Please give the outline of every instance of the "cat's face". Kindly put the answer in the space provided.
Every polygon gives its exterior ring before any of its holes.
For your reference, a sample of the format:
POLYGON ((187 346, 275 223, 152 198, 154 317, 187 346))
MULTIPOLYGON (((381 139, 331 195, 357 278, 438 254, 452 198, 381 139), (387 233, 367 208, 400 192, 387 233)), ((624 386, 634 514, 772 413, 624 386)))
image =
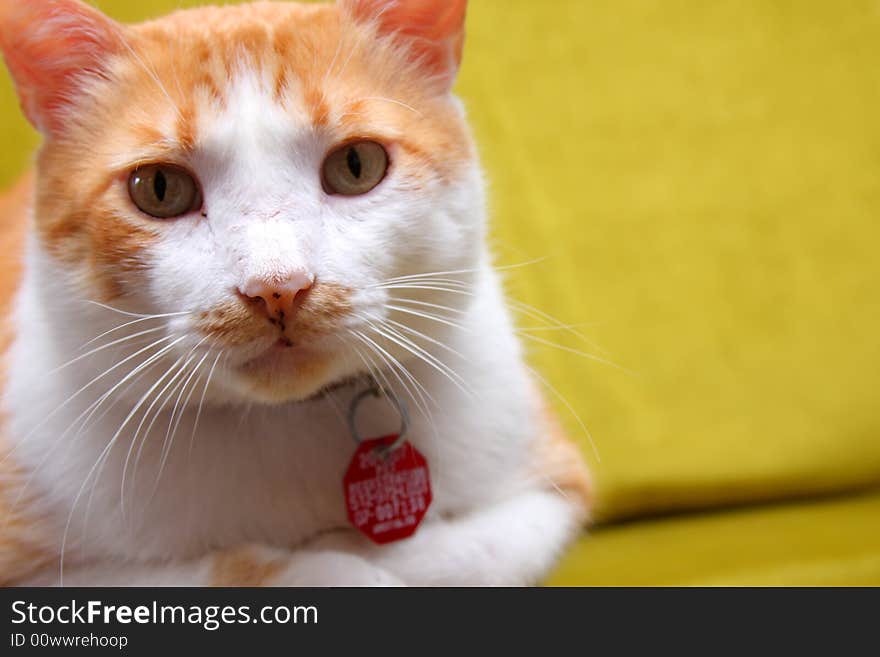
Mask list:
POLYGON ((390 280, 426 272, 451 272, 475 268, 483 245, 482 181, 460 107, 448 92, 460 59, 465 0, 348 0, 337 5, 274 3, 186 11, 140 26, 122 27, 73 0, 1 1, 2 46, 28 115, 47 137, 40 155, 36 216, 39 245, 88 297, 135 313, 171 315, 164 320, 171 355, 214 365, 216 380, 241 399, 273 402, 308 397, 328 385, 383 363, 373 341, 391 357, 404 359, 412 353, 401 338, 440 337, 445 324, 419 316, 433 305, 456 308, 467 301, 459 285, 405 279, 388 288, 390 280))

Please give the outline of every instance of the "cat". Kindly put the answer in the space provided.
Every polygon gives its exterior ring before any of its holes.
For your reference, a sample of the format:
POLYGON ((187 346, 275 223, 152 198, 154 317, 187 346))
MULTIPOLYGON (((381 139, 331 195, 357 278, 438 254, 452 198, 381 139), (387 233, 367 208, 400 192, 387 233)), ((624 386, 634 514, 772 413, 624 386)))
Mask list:
POLYGON ((539 584, 588 519, 592 489, 584 462, 547 409, 526 365, 487 245, 483 176, 461 102, 451 93, 462 55, 467 0, 345 0, 322 4, 275 2, 189 9, 138 25, 121 25, 79 0, 0 0, 0 44, 26 116, 44 137, 34 168, 2 201, 4 358, 0 477, 0 585, 156 586, 517 585, 539 584), (406 413, 406 439, 428 463, 433 501, 414 535, 380 545, 356 529, 348 518, 342 479, 357 447, 353 434, 372 439, 395 431, 406 413))

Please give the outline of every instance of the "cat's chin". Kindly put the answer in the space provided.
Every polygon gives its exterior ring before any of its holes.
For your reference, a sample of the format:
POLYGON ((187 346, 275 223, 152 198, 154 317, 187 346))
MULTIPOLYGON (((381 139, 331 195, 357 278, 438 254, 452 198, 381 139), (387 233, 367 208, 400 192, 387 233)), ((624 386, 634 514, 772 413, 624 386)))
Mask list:
POLYGON ((342 378, 336 370, 336 360, 331 352, 307 347, 289 347, 279 344, 261 355, 236 366, 227 372, 226 383, 236 394, 247 401, 274 405, 294 401, 303 401, 316 396, 333 384, 334 380, 342 378))

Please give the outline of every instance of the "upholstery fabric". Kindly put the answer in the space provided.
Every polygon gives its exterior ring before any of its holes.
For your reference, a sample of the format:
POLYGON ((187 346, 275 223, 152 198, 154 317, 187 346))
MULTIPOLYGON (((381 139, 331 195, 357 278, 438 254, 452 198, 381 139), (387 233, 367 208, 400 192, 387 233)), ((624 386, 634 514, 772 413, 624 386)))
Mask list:
MULTIPOLYGON (((656 519, 602 528, 576 548, 554 579, 554 583, 694 583, 879 582, 880 504, 875 496, 708 514, 711 508, 867 488, 880 482, 880 263, 880 5, 874 0, 835 3, 812 0, 471 0, 464 65, 457 89, 472 117, 491 188, 492 238, 501 265, 541 261, 504 271, 511 295, 585 334, 583 340, 567 330, 527 330, 530 358, 566 403, 549 393, 596 474, 598 502, 596 518, 605 524, 657 513, 702 509, 693 517, 656 519), (565 404, 575 410, 592 435, 593 447, 565 404)), ((5 72, 0 80, 0 183, 9 184, 25 167, 37 140, 20 115, 5 72)), ((139 20, 198 3, 193 0, 100 0, 100 9, 122 20, 139 20)), ((536 311, 515 311, 526 330, 547 323, 536 311)))

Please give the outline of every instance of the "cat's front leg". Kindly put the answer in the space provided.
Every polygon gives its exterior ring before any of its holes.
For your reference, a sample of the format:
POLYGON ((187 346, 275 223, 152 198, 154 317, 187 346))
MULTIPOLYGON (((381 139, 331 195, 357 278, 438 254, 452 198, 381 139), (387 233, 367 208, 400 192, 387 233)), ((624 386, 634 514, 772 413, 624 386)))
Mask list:
POLYGON ((251 546, 212 555, 208 586, 339 587, 343 586, 370 587, 404 586, 403 580, 377 564, 353 553, 334 550, 303 550, 291 552, 255 546, 251 546))
POLYGON ((354 534, 327 536, 320 541, 322 546, 350 550, 398 577, 409 586, 513 586, 538 584, 547 576, 562 552, 581 529, 584 517, 583 507, 574 500, 555 490, 534 490, 519 495, 499 504, 451 519, 438 518, 422 525, 413 537, 383 546, 374 545, 354 534))
MULTIPOLYGON (((564 549, 581 528, 583 517, 582 506, 556 490, 532 490, 495 505, 450 519, 436 518, 424 524, 412 538, 379 547, 353 531, 328 534, 302 550, 290 551, 258 546, 248 546, 217 552, 195 560, 157 563, 125 563, 103 562, 99 564, 65 567, 63 582, 64 586, 213 586, 236 587, 269 586, 289 587, 296 586, 369 586, 530 585, 538 583, 547 575, 564 549)), ((57 570, 24 583, 29 585, 52 586, 62 583, 57 570)))
POLYGON ((348 586, 401 586, 403 581, 380 566, 352 553, 333 550, 311 550, 289 551, 260 546, 245 546, 238 548, 215 552, 199 559, 151 563, 104 562, 94 564, 65 567, 62 579, 59 570, 48 571, 22 584, 32 586, 55 586, 59 585, 79 587, 105 586, 120 587, 163 587, 168 586, 197 587, 289 587, 302 586, 325 587, 348 586))

